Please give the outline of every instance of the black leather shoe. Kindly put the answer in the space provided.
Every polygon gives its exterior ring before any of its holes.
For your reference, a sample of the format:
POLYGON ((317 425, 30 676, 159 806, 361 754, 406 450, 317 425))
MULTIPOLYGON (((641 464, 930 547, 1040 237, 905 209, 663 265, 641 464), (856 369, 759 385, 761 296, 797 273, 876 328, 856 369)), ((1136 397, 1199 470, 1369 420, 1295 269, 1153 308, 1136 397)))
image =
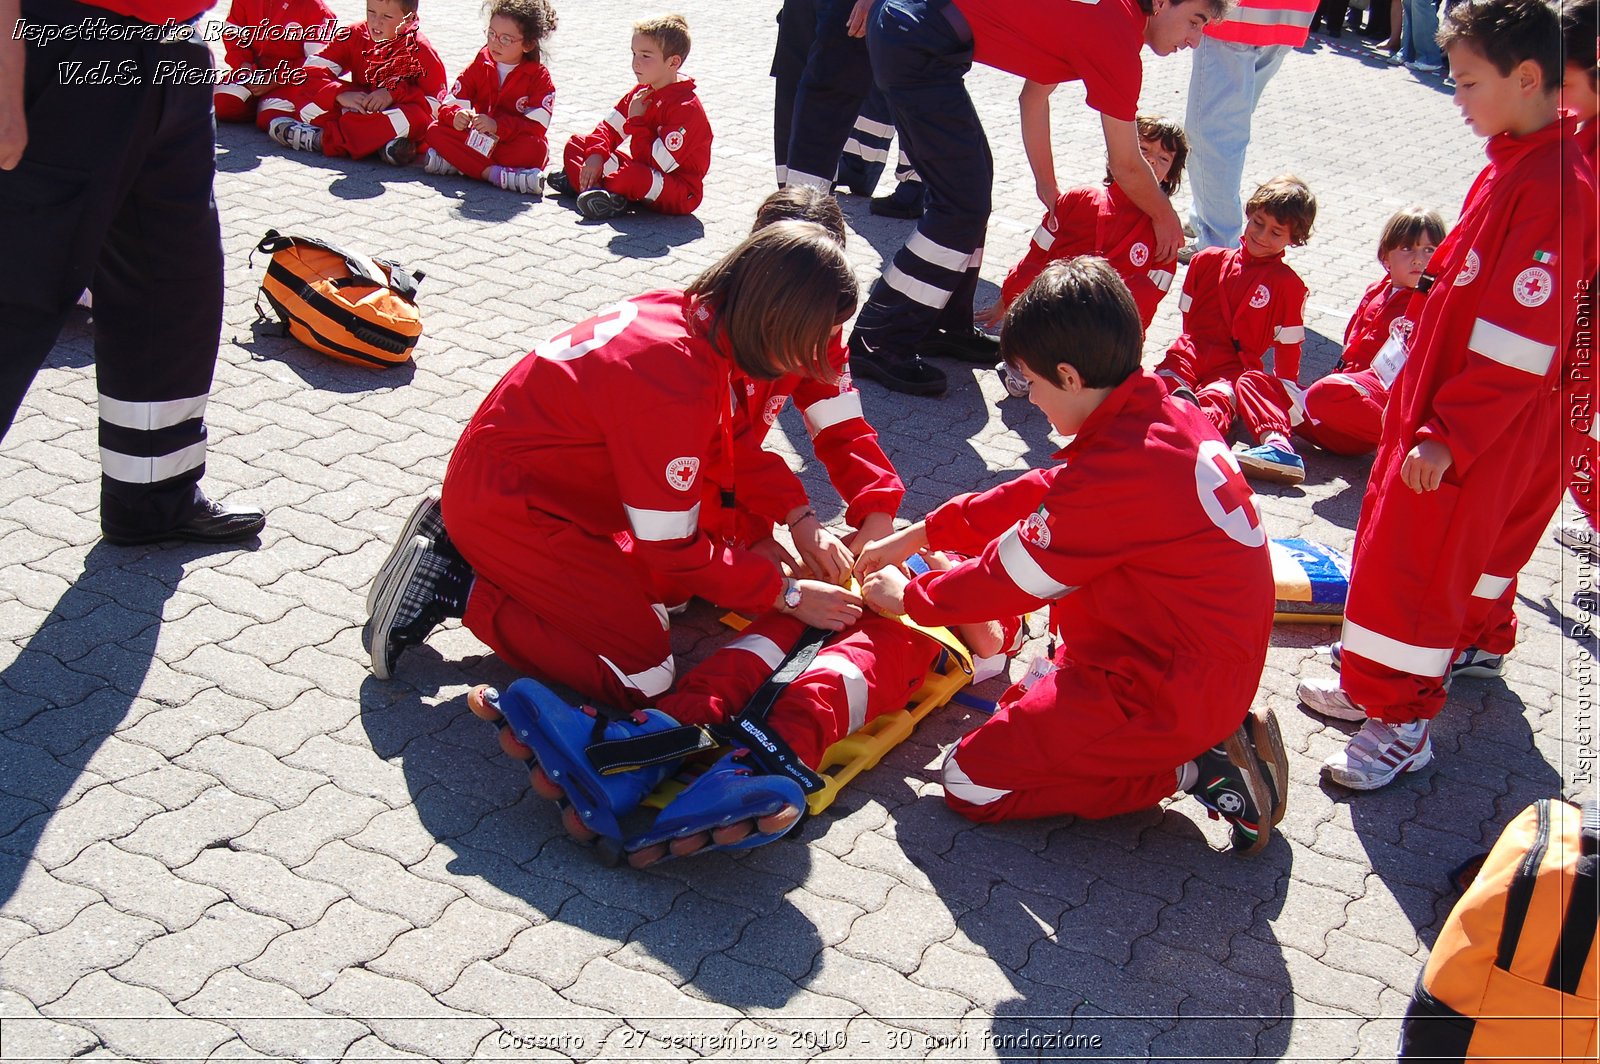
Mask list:
POLYGON ((989 336, 974 325, 963 329, 937 329, 921 344, 921 353, 930 357, 947 357, 961 361, 989 366, 993 364, 998 356, 999 340, 989 336))
POLYGON ((870 379, 892 391, 911 395, 933 397, 943 396, 947 390, 947 378, 944 372, 915 355, 903 360, 891 361, 867 354, 858 354, 853 351, 849 360, 853 377, 870 379))
POLYGON ((120 533, 110 528, 103 528, 102 537, 108 543, 125 546, 148 544, 174 540, 208 543, 232 543, 256 537, 265 528, 266 516, 260 511, 228 508, 202 495, 191 514, 179 525, 166 530, 120 533))
POLYGON ((558 167, 546 173, 545 180, 546 187, 563 196, 576 196, 576 191, 564 171, 558 167))
POLYGON ((892 194, 873 198, 869 205, 869 210, 872 215, 905 219, 919 219, 923 213, 924 197, 924 184, 919 181, 905 181, 898 184, 892 194))

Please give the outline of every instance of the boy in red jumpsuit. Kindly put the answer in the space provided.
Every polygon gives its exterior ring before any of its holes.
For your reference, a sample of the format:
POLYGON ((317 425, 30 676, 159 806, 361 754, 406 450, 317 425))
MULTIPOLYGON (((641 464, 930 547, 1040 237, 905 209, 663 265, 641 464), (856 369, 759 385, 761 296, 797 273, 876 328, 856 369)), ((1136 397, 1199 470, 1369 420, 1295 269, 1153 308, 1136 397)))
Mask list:
POLYGON ((338 21, 324 0, 233 0, 223 30, 224 54, 231 73, 213 90, 214 109, 218 122, 252 122, 257 116, 258 100, 275 96, 281 88, 305 83, 306 74, 301 73, 305 61, 332 40, 338 21))
POLYGON ((1558 503, 1565 481, 1559 456, 1565 419, 1559 376, 1577 326, 1579 297, 1595 274, 1596 193, 1592 174, 1572 138, 1575 122, 1557 111, 1557 90, 1562 70, 1559 17, 1546 0, 1461 0, 1446 16, 1440 34, 1457 85, 1455 98, 1475 133, 1487 137, 1489 163, 1468 194, 1459 222, 1430 261, 1428 297, 1412 310, 1408 358, 1395 381, 1357 530, 1338 681, 1304 680, 1297 691, 1305 706, 1325 716, 1363 722, 1346 747, 1327 759, 1324 772, 1336 783, 1356 790, 1376 789, 1431 762, 1429 722, 1444 705, 1450 673, 1470 654, 1503 655, 1515 640, 1510 607, 1517 577, 1558 503))
POLYGON ((1008 366, 1029 381, 1029 399, 1070 442, 1055 464, 980 494, 957 496, 917 524, 865 549, 858 565, 868 606, 926 624, 957 624, 1049 606, 1059 646, 1047 675, 1006 691, 994 716, 960 741, 942 766, 948 805, 979 822, 1063 815, 1106 817, 1145 808, 1182 789, 1230 822, 1235 848, 1257 853, 1285 811, 1287 762, 1271 710, 1250 710, 1264 664, 1275 602, 1265 533, 1253 494, 1205 415, 1191 404, 1169 397, 1161 381, 1140 369, 1141 331, 1133 298, 1105 260, 1083 257, 1050 265, 1010 308, 1001 336, 1008 366), (977 554, 953 569, 908 579, 892 564, 927 546, 977 554))
POLYGON ((1304 182, 1287 174, 1261 184, 1245 205, 1246 227, 1238 248, 1207 248, 1190 260, 1180 300, 1184 327, 1156 371, 1173 391, 1186 388, 1225 440, 1237 410, 1248 431, 1264 445, 1242 452, 1237 460, 1245 473, 1296 484, 1304 477, 1303 463, 1284 437, 1263 438, 1273 408, 1288 410, 1297 402, 1306 285, 1282 257, 1287 247, 1303 245, 1309 238, 1316 211, 1316 200, 1304 182), (1262 373, 1264 356, 1271 350, 1275 377, 1262 373))
MULTIPOLYGON (((1155 260, 1154 221, 1117 185, 1108 172, 1103 183, 1070 189, 1046 212, 1023 260, 1009 272, 1002 286, 1000 299, 984 316, 984 325, 998 325, 1010 304, 1050 262, 1085 254, 1104 256, 1112 265, 1133 294, 1143 328, 1147 329, 1175 276, 1177 257, 1155 260)), ((1152 170, 1162 191, 1170 198, 1180 187, 1189 146, 1181 125, 1159 116, 1140 115, 1136 120, 1140 151, 1152 170)))
POLYGON ((1264 434, 1286 438, 1290 431, 1335 454, 1356 455, 1371 453, 1378 445, 1389 386, 1401 364, 1390 356, 1401 351, 1410 325, 1406 311, 1424 298, 1418 289, 1427 263, 1445 235, 1445 224, 1436 211, 1413 207, 1399 211, 1388 220, 1381 236, 1377 257, 1386 269, 1386 276, 1368 287, 1347 327, 1343 352, 1332 373, 1314 382, 1302 395, 1299 408, 1286 411, 1266 403, 1261 408, 1264 434))
POLYGON ((557 15, 547 0, 494 0, 486 33, 487 42, 452 86, 434 123, 427 131, 426 173, 441 175, 463 173, 509 191, 537 197, 542 196, 543 172, 548 160, 547 132, 554 103, 554 85, 547 67, 542 63, 540 42, 557 28, 557 15))
POLYGON ((680 72, 691 45, 687 23, 681 15, 666 15, 635 23, 631 45, 633 72, 639 83, 620 100, 610 114, 587 136, 573 135, 564 149, 564 173, 550 175, 549 184, 561 195, 576 195, 578 211, 590 219, 613 217, 639 204, 664 214, 690 214, 699 206, 711 156, 712 131, 691 79, 680 72))
POLYGON ((257 122, 279 143, 291 149, 359 159, 376 153, 390 165, 405 166, 415 158, 417 147, 439 107, 447 76, 439 54, 420 32, 417 13, 419 0, 367 0, 367 20, 343 27, 324 51, 306 61, 309 83, 288 95, 281 105, 262 103, 257 122))

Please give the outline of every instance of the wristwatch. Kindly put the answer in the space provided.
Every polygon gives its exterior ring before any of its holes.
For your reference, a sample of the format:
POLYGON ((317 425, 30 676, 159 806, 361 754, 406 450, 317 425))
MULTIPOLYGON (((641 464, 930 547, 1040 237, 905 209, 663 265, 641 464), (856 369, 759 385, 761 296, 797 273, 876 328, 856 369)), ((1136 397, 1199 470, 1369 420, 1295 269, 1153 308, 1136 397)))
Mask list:
POLYGON ((785 612, 791 612, 800 606, 802 599, 802 592, 794 578, 785 578, 784 582, 781 609, 785 612))

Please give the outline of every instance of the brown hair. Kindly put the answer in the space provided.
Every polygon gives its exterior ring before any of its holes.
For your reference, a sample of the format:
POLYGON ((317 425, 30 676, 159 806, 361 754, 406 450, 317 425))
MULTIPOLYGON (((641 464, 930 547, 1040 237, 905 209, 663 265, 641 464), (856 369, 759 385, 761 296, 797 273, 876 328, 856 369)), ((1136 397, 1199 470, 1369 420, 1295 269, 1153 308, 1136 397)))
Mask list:
POLYGON ((1304 245, 1310 237, 1317 212, 1317 202, 1309 187, 1292 173, 1275 177, 1260 185, 1246 203, 1244 211, 1246 218, 1260 209, 1290 229, 1291 243, 1294 247, 1304 245))
MULTIPOLYGON (((1234 4, 1234 0, 1202 0, 1210 10, 1210 15, 1213 22, 1220 21, 1225 17, 1228 11, 1234 4)), ((1153 14, 1153 0, 1135 0, 1142 13, 1148 16, 1153 14)), ((1175 0, 1174 6, 1188 1, 1186 0, 1175 0)))
POLYGON ((684 15, 673 13, 640 20, 633 25, 633 33, 650 37, 661 47, 664 59, 676 56, 685 61, 690 53, 691 39, 687 21, 684 15))
POLYGON ((420 4, 420 0, 396 0, 397 5, 404 13, 416 15, 418 12, 420 4))
POLYGON ((490 19, 497 16, 506 18, 516 23, 521 31, 525 42, 533 46, 524 52, 526 59, 541 59, 540 42, 556 30, 558 23, 557 15, 549 0, 490 0, 485 6, 490 19))
POLYGON ((1012 304, 1005 317, 1001 334, 1001 357, 1010 365, 1024 364, 1037 375, 1052 382, 1058 381, 1058 364, 1073 365, 1088 388, 1116 387, 1139 369, 1144 334, 1137 307, 1125 283, 1105 259, 1095 256, 1079 256, 1049 264, 1012 304))
POLYGON ((843 246, 846 242, 846 223, 836 198, 831 194, 813 186, 791 185, 769 194, 758 207, 752 232, 758 231, 778 221, 795 220, 811 222, 822 226, 843 246))
POLYGON ((1567 65, 1586 70, 1592 87, 1596 84, 1598 58, 1596 0, 1566 0, 1561 9, 1564 60, 1567 65))
MULTIPOLYGON (((1173 158, 1167 177, 1159 181, 1159 186, 1169 198, 1179 189, 1189 150, 1186 133, 1179 123, 1163 116, 1141 114, 1136 117, 1136 128, 1139 139, 1155 141, 1172 154, 1173 158)), ((1108 187, 1115 184, 1108 165, 1104 183, 1108 187)))
POLYGON ((1394 250, 1414 246, 1424 238, 1431 240, 1436 247, 1446 236, 1446 225, 1438 211, 1419 206, 1410 206, 1397 212, 1386 222, 1381 235, 1377 255, 1380 261, 1394 250))
POLYGON ((858 293, 856 278, 839 242, 821 226, 810 222, 785 220, 757 230, 694 281, 686 291, 713 310, 711 337, 745 374, 759 380, 773 380, 791 372, 819 380, 831 380, 834 373, 827 356, 831 332, 854 312, 858 293))
POLYGON ((1544 0, 1459 0, 1443 19, 1436 35, 1437 43, 1445 50, 1462 43, 1470 46, 1495 67, 1502 77, 1508 77, 1521 62, 1532 61, 1541 72, 1543 91, 1547 94, 1557 91, 1563 78, 1561 17, 1554 6, 1544 0))

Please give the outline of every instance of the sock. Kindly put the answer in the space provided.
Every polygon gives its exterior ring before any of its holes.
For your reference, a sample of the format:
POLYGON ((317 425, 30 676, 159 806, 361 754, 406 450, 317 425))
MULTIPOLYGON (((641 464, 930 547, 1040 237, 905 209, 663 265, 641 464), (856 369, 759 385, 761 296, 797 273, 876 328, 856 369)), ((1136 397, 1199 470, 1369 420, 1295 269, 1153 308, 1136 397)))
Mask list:
POLYGON ((1292 451, 1293 449, 1288 440, 1284 435, 1275 432, 1264 435, 1261 440, 1262 445, 1271 446, 1284 450, 1292 451))
POLYGON ((1196 785, 1199 779, 1199 765, 1194 761, 1189 761, 1176 768, 1177 790, 1184 792, 1191 792, 1196 785))
POLYGON ((490 165, 484 171, 483 176, 483 180, 488 183, 498 185, 502 173, 504 168, 499 165, 490 165))

